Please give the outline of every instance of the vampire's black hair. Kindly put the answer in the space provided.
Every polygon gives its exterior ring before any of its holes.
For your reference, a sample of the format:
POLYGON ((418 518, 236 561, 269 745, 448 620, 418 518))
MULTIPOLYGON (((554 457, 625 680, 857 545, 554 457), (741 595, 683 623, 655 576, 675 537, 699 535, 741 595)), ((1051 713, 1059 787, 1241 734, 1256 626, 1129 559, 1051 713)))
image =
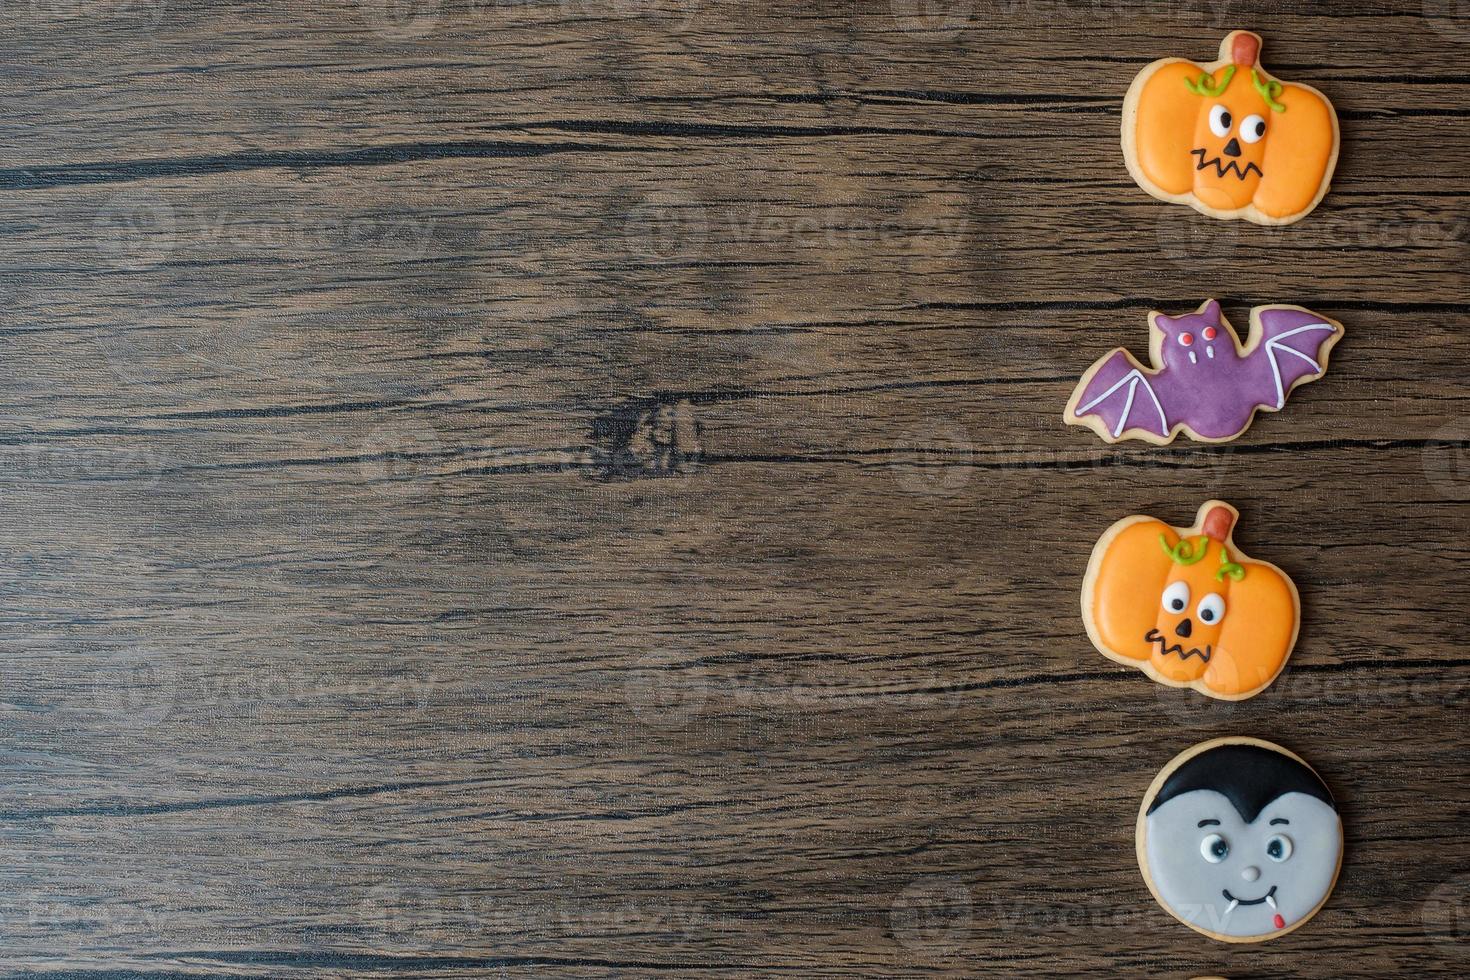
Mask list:
POLYGON ((1226 744, 1196 755, 1177 768, 1165 781, 1147 812, 1151 814, 1170 799, 1195 790, 1214 790, 1225 796, 1247 823, 1253 822, 1265 807, 1280 796, 1293 792, 1300 792, 1316 798, 1336 809, 1331 793, 1318 775, 1305 765, 1286 755, 1253 744, 1226 744))

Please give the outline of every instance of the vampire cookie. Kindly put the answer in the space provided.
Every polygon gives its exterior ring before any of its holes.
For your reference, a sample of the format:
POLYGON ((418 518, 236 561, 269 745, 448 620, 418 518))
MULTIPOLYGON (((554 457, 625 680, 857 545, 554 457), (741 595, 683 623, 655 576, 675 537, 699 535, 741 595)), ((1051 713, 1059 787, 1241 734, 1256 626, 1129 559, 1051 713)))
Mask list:
POLYGON ((1277 745, 1257 738, 1227 737, 1201 743, 1176 756, 1153 780, 1141 805, 1136 826, 1136 855, 1150 891, 1167 912, 1194 930, 1221 942, 1250 943, 1266 941, 1298 929, 1325 905, 1340 873, 1343 851, 1343 829, 1332 794, 1320 776, 1300 758, 1277 745))

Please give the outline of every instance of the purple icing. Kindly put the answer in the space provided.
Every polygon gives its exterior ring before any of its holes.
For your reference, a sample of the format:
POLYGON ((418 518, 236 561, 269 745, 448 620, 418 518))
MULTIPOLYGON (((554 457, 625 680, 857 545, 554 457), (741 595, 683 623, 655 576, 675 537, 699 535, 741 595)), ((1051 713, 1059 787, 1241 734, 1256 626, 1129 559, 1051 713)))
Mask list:
POLYGON ((1073 413, 1078 420, 1095 415, 1112 440, 1145 433, 1168 440, 1176 426, 1185 426, 1193 437, 1209 440, 1230 439, 1244 431, 1257 409, 1279 410, 1295 382, 1316 379, 1324 373, 1327 348, 1341 335, 1341 327, 1311 312, 1293 307, 1265 307, 1259 311, 1259 336, 1252 337, 1253 347, 1242 356, 1230 327, 1223 321, 1219 304, 1212 300, 1199 312, 1176 317, 1156 316, 1156 355, 1152 369, 1143 368, 1125 350, 1117 349, 1099 361, 1074 401, 1073 413))

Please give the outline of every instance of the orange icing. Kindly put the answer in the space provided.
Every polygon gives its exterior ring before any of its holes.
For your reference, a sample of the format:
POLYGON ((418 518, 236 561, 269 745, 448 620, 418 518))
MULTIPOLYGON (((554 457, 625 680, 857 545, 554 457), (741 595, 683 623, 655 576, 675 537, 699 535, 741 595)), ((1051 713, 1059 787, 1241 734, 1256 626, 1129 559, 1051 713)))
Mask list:
POLYGON ((1299 85, 1285 85, 1275 100, 1285 111, 1272 109, 1253 79, 1253 71, 1263 85, 1274 80, 1258 66, 1232 63, 1232 58, 1255 54, 1246 40, 1260 40, 1245 32, 1233 32, 1222 45, 1220 62, 1204 66, 1185 61, 1156 62, 1138 93, 1133 138, 1135 161, 1141 176, 1166 195, 1190 197, 1212 210, 1233 214, 1252 206, 1272 220, 1289 220, 1311 209, 1331 177, 1337 143, 1334 109, 1318 92, 1299 85), (1244 121, 1257 115, 1266 123, 1266 134, 1253 144, 1241 138, 1244 121), (1211 110, 1222 105, 1230 114, 1231 124, 1223 137, 1211 130, 1211 110), (1213 90, 1229 73, 1229 82, 1219 95, 1198 94, 1186 84, 1207 77, 1213 90))
POLYGON ((1089 612, 1094 639, 1105 653, 1138 666, 1162 682, 1216 693, 1227 698, 1247 696, 1266 686, 1280 672, 1295 642, 1299 615, 1295 590, 1286 576, 1272 565, 1247 558, 1228 541, 1209 539, 1202 530, 1209 526, 1202 511, 1202 522, 1182 533, 1190 548, 1206 548, 1203 558, 1188 565, 1175 561, 1160 544, 1160 536, 1171 549, 1180 544, 1181 531, 1156 520, 1135 518, 1113 533, 1101 555, 1095 553, 1089 573, 1091 591, 1089 612), (1224 616, 1212 624, 1201 620, 1198 604, 1209 594, 1220 595, 1225 607, 1224 616), (1177 582, 1185 582, 1190 594, 1185 610, 1169 611, 1162 600, 1167 589, 1177 582), (1244 570, 1239 580, 1221 573, 1221 550, 1244 570), (1164 652, 1165 645, 1209 651, 1209 658, 1164 652), (1191 620, 1188 638, 1181 638, 1177 631, 1185 618, 1191 620), (1163 644, 1145 638, 1152 629, 1165 638, 1163 644))

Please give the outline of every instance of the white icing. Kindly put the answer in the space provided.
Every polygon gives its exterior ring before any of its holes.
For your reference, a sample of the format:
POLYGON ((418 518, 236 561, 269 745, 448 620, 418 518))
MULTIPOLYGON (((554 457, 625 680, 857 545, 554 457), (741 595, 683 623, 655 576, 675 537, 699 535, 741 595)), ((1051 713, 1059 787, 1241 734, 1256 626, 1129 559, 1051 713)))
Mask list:
POLYGON ((1124 409, 1112 433, 1115 438, 1121 435, 1135 399, 1137 389, 1140 383, 1151 399, 1159 415, 1161 431, 1167 431, 1168 425, 1167 418, 1157 397, 1144 375, 1136 368, 1131 370, 1097 397, 1076 409, 1078 416, 1090 410, 1126 384, 1130 385, 1124 409))
POLYGON ((1342 847, 1341 824, 1335 809, 1317 798, 1300 792, 1286 793, 1270 803, 1248 824, 1225 796, 1213 790, 1194 790, 1169 800, 1145 818, 1147 872, 1162 903, 1183 920, 1201 929, 1233 937, 1265 937, 1281 930, 1274 922, 1279 913, 1288 924, 1306 919, 1326 899, 1336 878, 1342 847), (1289 828, 1295 843, 1289 856, 1281 862, 1269 861, 1266 848, 1270 838, 1289 828), (1230 850, 1219 862, 1207 860, 1202 852, 1203 842, 1214 835, 1224 838, 1230 850), (1289 824, 1271 824, 1284 818, 1289 824))
POLYGON ((1277 360, 1277 353, 1288 353, 1307 361, 1313 367, 1315 375, 1323 374, 1323 369, 1314 359, 1300 351, 1281 343, 1286 339, 1305 332, 1324 330, 1331 332, 1336 329, 1329 324, 1318 322, 1297 327, 1278 336, 1267 340, 1266 349, 1274 378, 1277 397, 1276 408, 1280 409, 1284 406, 1286 394, 1277 360))

